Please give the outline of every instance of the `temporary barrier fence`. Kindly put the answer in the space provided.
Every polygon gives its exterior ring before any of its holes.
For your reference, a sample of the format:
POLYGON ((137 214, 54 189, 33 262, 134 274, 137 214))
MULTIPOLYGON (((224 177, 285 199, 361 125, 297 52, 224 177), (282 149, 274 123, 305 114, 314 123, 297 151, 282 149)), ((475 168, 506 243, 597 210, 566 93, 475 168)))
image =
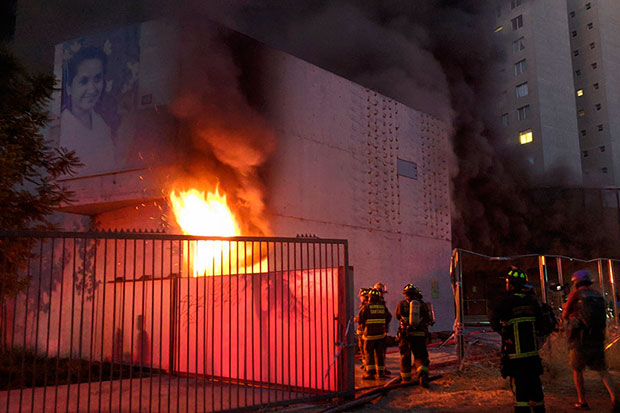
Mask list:
POLYGON ((573 272, 583 269, 589 270, 594 279, 595 286, 603 295, 608 305, 608 319, 611 326, 618 326, 618 301, 616 286, 620 278, 620 260, 601 258, 586 260, 563 256, 530 254, 510 257, 494 257, 455 248, 452 255, 451 268, 451 278, 455 300, 456 316, 454 329, 457 347, 457 355, 462 359, 464 351, 464 330, 467 325, 488 325, 488 315, 496 300, 501 298, 505 289, 505 276, 510 266, 516 266, 526 271, 538 298, 559 312, 570 288, 570 277, 573 272))
POLYGON ((217 411, 253 408, 346 395, 354 392, 352 341, 352 276, 349 269, 347 241, 312 238, 242 238, 200 237, 137 233, 21 232, 0 232, 0 275, 19 270, 17 278, 30 281, 24 291, 15 296, 9 293, 8 284, 1 285, 0 330, 0 412, 34 411, 217 411), (33 253, 18 266, 9 252, 19 250, 21 244, 33 253))

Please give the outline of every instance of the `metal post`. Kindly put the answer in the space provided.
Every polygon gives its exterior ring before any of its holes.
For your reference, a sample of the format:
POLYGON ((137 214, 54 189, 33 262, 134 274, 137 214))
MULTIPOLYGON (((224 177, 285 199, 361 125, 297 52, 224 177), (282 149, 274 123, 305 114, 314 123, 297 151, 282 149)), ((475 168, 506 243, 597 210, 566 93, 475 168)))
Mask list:
POLYGON ((464 305, 463 292, 461 255, 459 250, 455 249, 452 260, 454 271, 454 279, 453 277, 455 300, 455 312, 456 317, 454 327, 454 333, 456 345, 457 358, 460 362, 464 357, 464 353, 465 349, 464 344, 464 326, 463 319, 464 305))
POLYGON ((541 292, 541 301, 547 304, 547 270, 545 256, 543 255, 538 257, 539 265, 540 286, 541 292))
POLYGON ((600 260, 597 260, 597 267, 599 279, 599 283, 601 291, 601 294, 604 298, 605 294, 605 291, 603 275, 602 266, 602 260, 598 259, 600 260))
POLYGON ((610 281, 611 288, 612 300, 614 313, 614 322, 617 326, 618 324, 618 308, 616 296, 615 280, 614 279, 613 264, 611 259, 609 259, 608 262, 608 269, 610 281))

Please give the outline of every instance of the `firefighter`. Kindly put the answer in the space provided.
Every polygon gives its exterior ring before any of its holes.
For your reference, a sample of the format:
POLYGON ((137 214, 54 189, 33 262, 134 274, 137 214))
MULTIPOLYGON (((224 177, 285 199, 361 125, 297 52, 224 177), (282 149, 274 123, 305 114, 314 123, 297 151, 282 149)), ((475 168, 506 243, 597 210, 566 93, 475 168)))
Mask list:
POLYGON ((384 359, 388 326, 392 317, 384 303, 382 303, 379 291, 373 288, 369 292, 369 302, 362 307, 358 315, 359 328, 362 332, 363 345, 365 358, 366 371, 362 378, 366 380, 374 379, 376 374, 381 378, 385 377, 384 369, 385 359, 384 359))
MULTIPOLYGON (((362 370, 366 371, 365 370, 365 356, 363 342, 362 338, 363 332, 360 325, 357 316, 354 321, 358 322, 357 334, 359 351, 362 358, 362 370)), ((360 310, 364 305, 368 303, 369 299, 369 294, 370 288, 360 288, 359 292, 360 306, 360 310)))
MULTIPOLYGON (((383 295, 387 294, 387 289, 384 283, 380 282, 377 282, 374 286, 373 288, 378 291, 379 291, 380 296, 380 300, 384 305, 385 303, 385 296, 383 295)), ((391 371, 386 368, 384 370, 384 375, 389 376, 391 376, 391 371)), ((386 340, 386 344, 384 354, 384 360, 386 359, 387 345, 387 338, 386 340)))
POLYGON ((536 337, 543 324, 543 316, 540 304, 534 295, 529 292, 530 288, 526 272, 512 266, 506 276, 506 286, 507 294, 493 311, 490 317, 491 327, 502 335, 502 348, 501 373, 504 378, 510 377, 515 400, 515 412, 545 412, 544 397, 540 376, 543 372, 542 364, 539 355, 536 337))
POLYGON ((428 326, 433 324, 431 313, 428 306, 423 300, 423 296, 420 290, 413 284, 407 284, 403 290, 404 300, 400 301, 395 310, 395 316, 400 322, 398 334, 400 355, 401 359, 401 375, 402 381, 407 382, 412 380, 412 361, 411 357, 413 353, 416 374, 416 378, 423 387, 428 387, 428 369, 430 362, 426 345, 428 330, 428 326))

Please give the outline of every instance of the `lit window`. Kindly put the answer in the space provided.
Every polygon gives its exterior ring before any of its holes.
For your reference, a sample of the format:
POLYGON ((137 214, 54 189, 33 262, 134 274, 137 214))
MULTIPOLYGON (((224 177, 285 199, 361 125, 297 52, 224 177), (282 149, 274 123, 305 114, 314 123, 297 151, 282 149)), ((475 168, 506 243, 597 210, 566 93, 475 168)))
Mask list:
POLYGON ((597 62, 593 62, 591 65, 592 69, 597 69, 597 62))
POLYGON ((499 26, 494 30, 496 33, 501 31, 503 30, 503 26, 499 26))
POLYGON ((513 30, 516 30, 522 27, 523 27, 523 17, 524 16, 520 15, 510 20, 511 21, 513 30))
POLYGON ((582 109, 581 108, 578 112, 578 116, 582 117, 585 116, 585 111, 582 109))
POLYGON ((509 124, 509 115, 508 113, 504 113, 502 116, 502 125, 504 126, 508 126, 509 124))
POLYGON ((516 53, 520 51, 525 49, 524 38, 525 37, 522 37, 513 42, 513 52, 516 53))
POLYGON ((530 105, 526 105, 517 109, 518 118, 520 121, 523 120, 528 119, 530 116, 530 105))
POLYGON ((575 12, 573 11, 572 10, 569 14, 571 18, 574 18, 575 16, 575 12))
POLYGON ((514 65, 514 75, 517 76, 520 74, 525 73, 527 70, 527 63, 525 59, 518 62, 514 65))
POLYGON ((595 49, 595 42, 591 42, 589 45, 590 49, 595 49))
POLYGON ((587 24, 587 27, 590 31, 593 27, 593 23, 591 22, 587 24))
POLYGON ((576 77, 577 76, 581 76, 581 71, 582 70, 579 69, 575 70, 576 77))
POLYGON ((576 37, 577 35, 577 31, 572 31, 571 33, 572 37, 576 37))
POLYGON ((584 95, 583 89, 579 89, 578 91, 577 89, 577 96, 581 97, 582 96, 584 95))
POLYGON ((528 94, 528 86, 527 82, 526 82, 516 86, 516 94, 517 98, 521 98, 527 96, 528 94))
POLYGON ((599 132, 604 130, 604 128, 603 124, 599 124, 597 127, 599 132))
POLYGON ((602 104, 598 103, 594 105, 596 106, 595 107, 597 111, 601 110, 601 105, 602 104))
POLYGON ((533 134, 531 129, 527 129, 529 130, 521 131, 519 134, 520 144, 527 144, 532 142, 533 140, 533 134))
POLYGON ((587 135, 587 131, 584 129, 580 131, 582 136, 586 136, 587 135))
POLYGON ((593 86, 594 89, 597 90, 599 89, 599 83, 594 83, 593 86))
POLYGON ((599 146, 599 150, 602 152, 605 152, 606 149, 604 145, 603 146, 599 146))
POLYGON ((590 8, 591 10, 591 4, 589 1, 587 4, 586 2, 585 8, 589 10, 590 8))
POLYGON ((588 157, 588 151, 583 151, 583 157, 585 157, 583 158, 588 157))
POLYGON ((575 56, 575 57, 579 55, 579 50, 574 50, 573 52, 573 56, 575 56))

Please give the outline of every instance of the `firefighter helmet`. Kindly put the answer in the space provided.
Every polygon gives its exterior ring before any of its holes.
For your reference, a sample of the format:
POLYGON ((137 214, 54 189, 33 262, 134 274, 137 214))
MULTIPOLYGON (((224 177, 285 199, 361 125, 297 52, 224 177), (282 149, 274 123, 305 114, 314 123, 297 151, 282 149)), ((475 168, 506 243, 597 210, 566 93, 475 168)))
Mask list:
POLYGON ((589 271, 587 270, 580 270, 575 272, 574 272, 571 277, 571 282, 577 286, 588 285, 589 285, 593 284, 592 277, 589 271))
POLYGON ((528 283, 528 277, 526 273, 522 270, 517 267, 513 266, 509 269, 506 275, 507 284, 520 288, 524 288, 528 283))
POLYGON ((379 282, 375 284, 373 288, 379 291, 381 295, 387 293, 387 289, 384 283, 380 282, 379 282))
POLYGON ((415 286, 415 285, 411 283, 406 285, 403 289, 403 294, 406 296, 420 297, 421 298, 422 297, 422 293, 420 289, 415 286))
POLYGON ((360 288, 359 292, 359 296, 361 297, 364 296, 368 296, 370 288, 360 288))
POLYGON ((381 295, 380 291, 374 288, 370 288, 368 292, 369 297, 371 298, 376 297, 376 298, 381 297, 381 295))

